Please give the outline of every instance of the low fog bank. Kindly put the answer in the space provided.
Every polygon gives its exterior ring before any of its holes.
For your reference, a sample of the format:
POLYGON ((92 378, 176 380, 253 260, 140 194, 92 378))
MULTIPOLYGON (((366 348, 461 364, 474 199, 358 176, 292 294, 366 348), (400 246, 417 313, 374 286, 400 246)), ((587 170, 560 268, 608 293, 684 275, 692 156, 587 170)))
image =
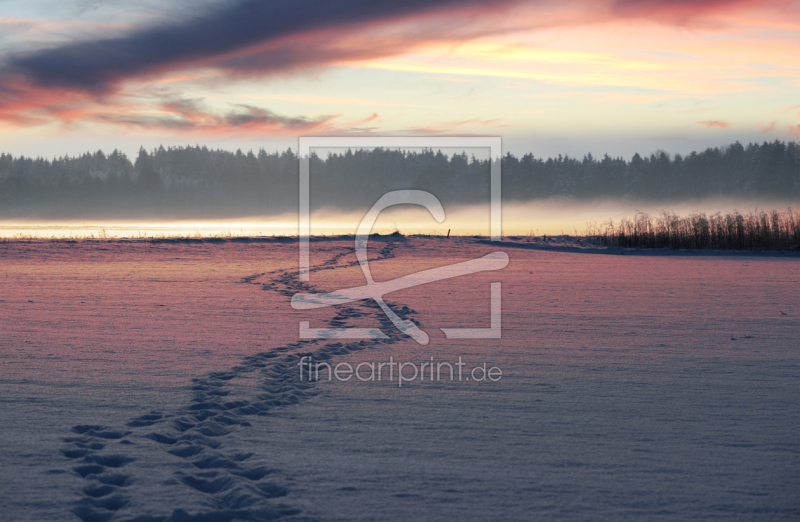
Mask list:
POLYGON ((719 213, 724 215, 736 212, 743 214, 760 211, 785 211, 789 209, 800 212, 800 200, 745 200, 737 198, 713 198, 663 202, 657 201, 624 201, 604 199, 585 202, 556 198, 503 205, 503 231, 505 235, 553 235, 557 234, 578 235, 589 234, 607 224, 614 226, 619 224, 623 219, 634 220, 637 214, 644 214, 654 219, 661 217, 665 213, 685 217, 697 214, 703 214, 709 216, 719 213))
MULTIPOLYGON (((611 227, 617 227, 625 220, 632 222, 643 215, 648 216, 655 222, 665 213, 682 217, 697 215, 731 214, 737 212, 744 215, 760 211, 785 213, 789 209, 794 213, 800 212, 800 201, 761 200, 755 201, 730 198, 695 199, 678 202, 654 202, 601 199, 586 201, 564 198, 550 198, 523 202, 511 202, 502 204, 502 230, 504 236, 591 235, 611 227)), ((268 215, 260 215, 231 219, 203 219, 185 220, 154 217, 144 220, 103 219, 67 220, 16 219, 0 221, 0 237, 97 237, 211 237, 296 236, 298 232, 298 215, 295 211, 268 215)), ((490 235, 490 206, 486 203, 471 205, 444 205, 446 219, 439 224, 424 207, 406 205, 391 207, 380 214, 373 229, 375 233, 387 234, 398 231, 405 235, 418 234, 443 235, 490 235)), ((353 234, 369 208, 368 204, 358 211, 324 207, 313 211, 310 219, 312 235, 334 235, 353 234)))
MULTIPOLYGON (((669 202, 622 201, 608 199, 585 201, 561 198, 550 198, 525 202, 503 203, 502 208, 502 231, 504 236, 535 235, 586 235, 605 224, 616 225, 624 219, 633 221, 637 214, 645 214, 655 219, 665 213, 686 216, 697 214, 713 215, 717 213, 726 214, 737 212, 744 214, 759 211, 800 211, 800 201, 782 201, 770 200, 752 201, 728 198, 716 198, 669 202)), ((445 206, 446 219, 439 224, 425 208, 407 206, 390 208, 382 212, 373 230, 380 233, 400 232, 406 234, 454 235, 490 235, 490 208, 488 204, 445 206)), ((328 207, 312 214, 312 225, 333 227, 345 233, 353 233, 366 211, 356 212, 344 212, 328 207)))

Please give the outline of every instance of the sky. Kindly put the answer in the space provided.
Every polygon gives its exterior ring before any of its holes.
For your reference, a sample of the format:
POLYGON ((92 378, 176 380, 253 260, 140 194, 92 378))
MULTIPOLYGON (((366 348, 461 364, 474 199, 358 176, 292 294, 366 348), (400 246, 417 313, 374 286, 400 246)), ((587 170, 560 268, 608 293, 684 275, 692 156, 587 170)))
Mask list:
POLYGON ((590 0, 563 1, 377 0, 177 1, 7 0, 0 0, 0 150, 11 154, 50 157, 116 148, 133 157, 140 146, 203 144, 228 150, 297 149, 297 136, 442 136, 455 135, 502 136, 505 151, 546 156, 595 154, 629 157, 635 152, 687 152, 725 144, 800 139, 800 2, 731 0, 590 0))

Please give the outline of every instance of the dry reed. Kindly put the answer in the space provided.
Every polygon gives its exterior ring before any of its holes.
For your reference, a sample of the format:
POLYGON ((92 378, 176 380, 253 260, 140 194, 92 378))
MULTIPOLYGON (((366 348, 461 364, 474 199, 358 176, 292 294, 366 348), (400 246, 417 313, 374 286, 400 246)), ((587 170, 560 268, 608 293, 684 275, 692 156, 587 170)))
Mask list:
POLYGON ((788 209, 783 212, 774 211, 768 212, 756 210, 745 215, 737 211, 727 214, 718 213, 708 216, 704 213, 696 213, 683 217, 674 213, 662 212, 660 216, 654 219, 644 212, 637 212, 632 220, 624 218, 617 224, 610 220, 598 226, 592 223, 587 225, 586 237, 597 245, 624 248, 666 248, 689 249, 754 250, 800 250, 800 214, 788 209))

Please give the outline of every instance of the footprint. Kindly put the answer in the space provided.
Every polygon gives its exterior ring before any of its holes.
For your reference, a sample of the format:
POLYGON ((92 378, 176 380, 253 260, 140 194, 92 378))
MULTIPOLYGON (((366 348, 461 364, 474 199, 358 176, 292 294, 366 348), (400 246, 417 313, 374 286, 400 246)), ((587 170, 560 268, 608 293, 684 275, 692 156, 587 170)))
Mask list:
POLYGON ((98 464, 98 465, 113 468, 118 468, 126 465, 131 462, 135 461, 135 459, 121 455, 88 455, 84 458, 84 462, 98 464))
POLYGON ((235 469, 239 468, 238 464, 231 460, 215 456, 209 456, 193 462, 191 463, 196 467, 202 469, 218 468, 235 469))
POLYGON ((173 445, 179 440, 168 436, 157 433, 150 433, 144 436, 156 442, 163 444, 173 445))
POLYGON ((127 475, 119 474, 106 474, 104 475, 98 475, 93 478, 102 484, 121 487, 128 484, 129 478, 127 475))
POLYGON ((99 465, 85 465, 83 466, 74 467, 73 470, 82 477, 85 478, 89 475, 102 473, 105 469, 99 465))
POLYGON ((108 485, 91 485, 93 486, 88 486, 83 490, 89 497, 97 498, 108 495, 116 490, 116 488, 112 486, 108 485))
POLYGON ((204 493, 220 493, 232 487, 235 483, 232 477, 226 476, 225 477, 213 478, 210 480, 191 475, 183 475, 178 478, 183 483, 195 489, 204 493))
POLYGON ((170 454, 183 458, 187 458, 192 457, 198 454, 203 451, 203 447, 198 445, 189 445, 191 446, 186 446, 169 451, 170 454))
POLYGON ((82 457, 86 455, 88 451, 87 449, 61 449, 62 454, 68 458, 73 459, 82 457))

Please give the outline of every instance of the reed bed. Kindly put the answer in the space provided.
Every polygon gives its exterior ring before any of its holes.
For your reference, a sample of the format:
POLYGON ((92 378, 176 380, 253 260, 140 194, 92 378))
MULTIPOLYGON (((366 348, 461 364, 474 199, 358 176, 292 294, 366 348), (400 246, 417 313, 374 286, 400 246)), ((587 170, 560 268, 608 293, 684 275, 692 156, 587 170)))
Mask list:
POLYGON ((680 216, 674 213, 662 212, 660 216, 654 218, 643 212, 637 212, 633 219, 623 218, 618 224, 608 221, 600 225, 593 223, 587 225, 586 237, 596 245, 625 248, 656 248, 770 251, 783 250, 800 251, 800 213, 794 213, 790 208, 782 212, 775 210, 768 212, 757 210, 744 215, 736 211, 727 214, 717 213, 709 216, 704 213, 694 213, 687 216, 680 216))

